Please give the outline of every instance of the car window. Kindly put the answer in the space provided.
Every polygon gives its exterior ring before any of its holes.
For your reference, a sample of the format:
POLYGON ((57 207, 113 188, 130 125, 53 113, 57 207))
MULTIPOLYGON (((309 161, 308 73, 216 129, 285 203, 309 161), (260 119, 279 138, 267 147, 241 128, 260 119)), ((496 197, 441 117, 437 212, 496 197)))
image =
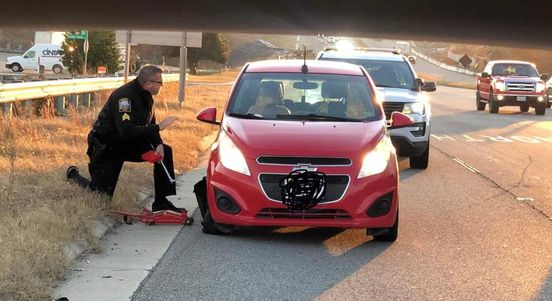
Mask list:
POLYGON ((342 61, 363 66, 369 73, 376 86, 381 87, 401 88, 408 89, 416 89, 414 75, 409 66, 405 61, 393 61, 377 60, 357 59, 335 58, 322 58, 322 60, 342 61))
POLYGON ((35 56, 35 51, 28 51, 24 56, 24 58, 34 58, 35 56))
POLYGON ((361 120, 380 120, 379 112, 372 96, 373 94, 365 77, 357 76, 318 74, 279 73, 245 73, 240 79, 228 109, 228 114, 254 116, 265 119, 286 119, 285 115, 300 116, 318 115, 349 118, 361 120))
POLYGON ((511 64, 501 63, 499 64, 495 64, 492 71, 492 76, 523 76, 538 77, 539 75, 537 70, 533 66, 526 64, 511 64))

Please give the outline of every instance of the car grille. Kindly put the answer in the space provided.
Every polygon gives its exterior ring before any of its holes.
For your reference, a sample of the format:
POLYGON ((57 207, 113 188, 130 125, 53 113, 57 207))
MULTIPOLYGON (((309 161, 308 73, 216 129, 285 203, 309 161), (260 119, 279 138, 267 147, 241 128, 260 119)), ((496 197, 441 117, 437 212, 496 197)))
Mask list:
MULTIPOLYGON (((323 199, 318 203, 324 203, 333 202, 341 199, 345 192, 349 183, 349 177, 346 175, 326 175, 326 193, 323 199)), ((280 181, 285 177, 289 175, 286 174, 261 174, 259 177, 262 188, 265 194, 268 198, 272 200, 281 202, 282 198, 281 192, 281 188, 279 185, 280 181)))
POLYGON ((352 218, 345 210, 339 209, 310 209, 292 212, 285 208, 266 208, 261 210, 257 213, 256 218, 261 219, 277 219, 282 218, 305 219, 336 219, 347 220, 352 218))
POLYGON ((349 166, 352 164, 352 160, 348 158, 334 158, 312 157, 296 157, 274 156, 262 156, 257 159, 258 164, 288 165, 299 165, 303 164, 307 165, 328 166, 349 166))
POLYGON ((400 102, 383 102, 383 107, 386 117, 386 118, 388 121, 391 117, 392 112, 401 112, 403 111, 404 103, 400 102))
POLYGON ((508 83, 507 84, 507 90, 510 91, 516 91, 527 92, 527 91, 531 92, 535 90, 535 85, 532 83, 524 83, 514 82, 510 82, 508 83))

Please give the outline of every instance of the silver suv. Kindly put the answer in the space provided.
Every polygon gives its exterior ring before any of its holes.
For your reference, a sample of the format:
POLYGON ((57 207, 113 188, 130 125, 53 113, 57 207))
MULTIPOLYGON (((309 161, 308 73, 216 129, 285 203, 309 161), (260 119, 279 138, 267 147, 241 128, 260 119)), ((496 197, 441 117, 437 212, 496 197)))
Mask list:
POLYGON ((414 124, 410 127, 389 130, 393 143, 399 156, 405 156, 410 158, 410 168, 426 169, 428 165, 431 122, 431 110, 428 95, 424 92, 432 92, 436 90, 436 82, 426 82, 417 76, 408 58, 402 55, 396 50, 369 50, 340 51, 332 48, 328 48, 318 54, 317 60, 341 61, 360 65, 365 68, 378 88, 378 92, 383 100, 382 104, 388 121, 392 112, 397 111, 409 115, 414 120, 414 124))

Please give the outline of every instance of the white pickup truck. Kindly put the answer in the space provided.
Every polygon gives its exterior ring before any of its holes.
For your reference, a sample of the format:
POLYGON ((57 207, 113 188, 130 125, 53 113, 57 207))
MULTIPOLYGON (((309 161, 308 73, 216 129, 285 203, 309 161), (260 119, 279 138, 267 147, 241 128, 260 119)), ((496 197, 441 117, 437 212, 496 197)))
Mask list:
POLYGON ((66 68, 62 62, 63 51, 61 45, 53 44, 36 44, 26 51, 23 55, 8 57, 6 63, 6 68, 10 69, 14 72, 21 72, 24 70, 39 70, 39 66, 43 66, 45 71, 51 71, 55 73, 60 73, 66 68))

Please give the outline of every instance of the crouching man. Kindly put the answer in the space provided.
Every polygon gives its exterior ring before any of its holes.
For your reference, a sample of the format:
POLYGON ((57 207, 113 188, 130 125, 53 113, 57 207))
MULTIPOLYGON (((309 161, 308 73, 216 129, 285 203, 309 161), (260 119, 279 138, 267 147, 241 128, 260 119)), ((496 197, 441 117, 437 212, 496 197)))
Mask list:
MULTIPOLYGON (((118 88, 110 96, 107 102, 103 107, 88 136, 88 147, 87 154, 90 158, 89 169, 91 180, 86 179, 79 174, 79 170, 73 166, 69 167, 66 174, 68 181, 77 183, 81 186, 104 194, 111 198, 115 190, 120 172, 125 161, 134 162, 144 162, 141 155, 153 149, 158 154, 173 179, 174 175, 172 149, 162 141, 160 133, 179 118, 170 116, 156 124, 154 100, 152 96, 158 94, 163 84, 162 77, 162 70, 152 65, 145 65, 140 69, 137 78, 118 88)), ((154 166, 154 179, 155 197, 152 207, 152 211, 167 210, 180 211, 165 197, 176 194, 176 184, 170 181, 162 166, 156 162, 154 166)))

